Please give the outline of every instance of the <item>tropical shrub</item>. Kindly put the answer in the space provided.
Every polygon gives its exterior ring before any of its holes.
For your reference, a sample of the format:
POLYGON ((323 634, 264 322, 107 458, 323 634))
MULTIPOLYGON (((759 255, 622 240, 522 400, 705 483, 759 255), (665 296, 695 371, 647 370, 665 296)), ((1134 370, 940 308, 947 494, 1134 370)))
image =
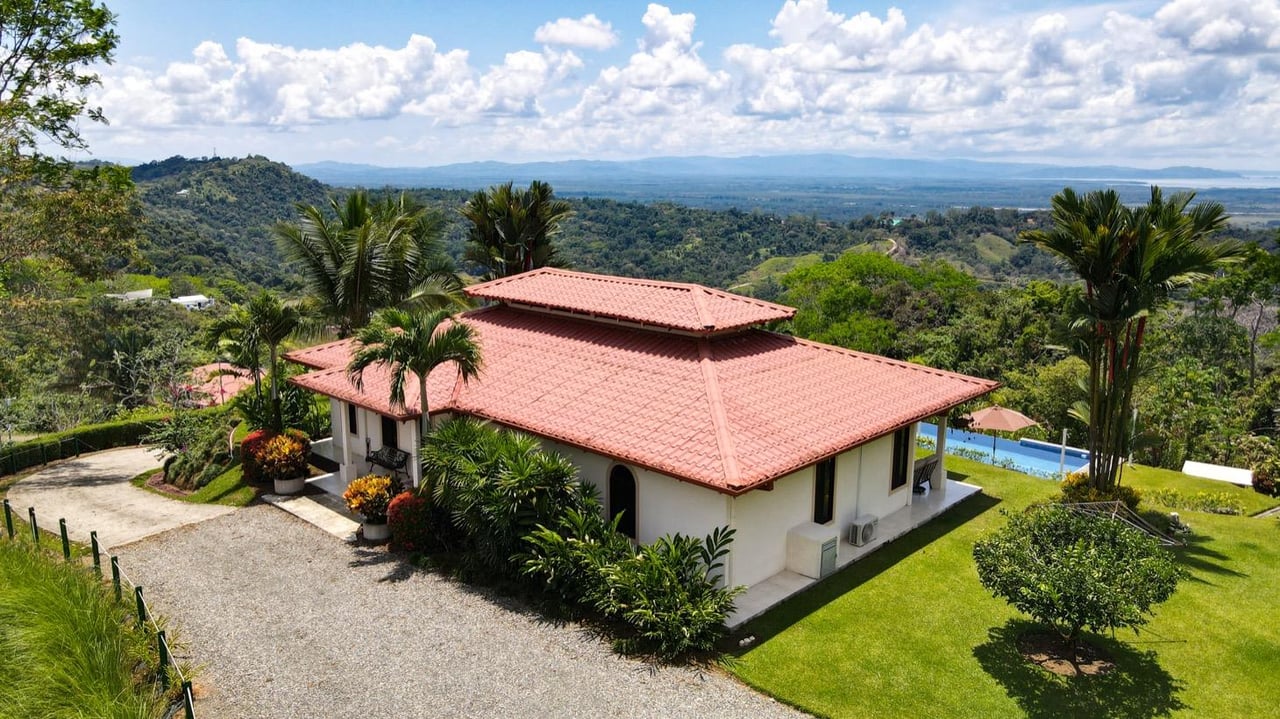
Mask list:
POLYGON ((309 444, 299 433, 290 432, 272 437, 253 455, 258 474, 264 482, 294 479, 307 476, 309 469, 309 444))
MULTIPOLYGON (((331 432, 329 411, 319 411, 316 405, 316 396, 309 391, 295 385, 285 382, 280 385, 281 414, 283 426, 304 428, 307 434, 313 437, 327 436, 331 432)), ((272 422, 272 405, 269 395, 265 392, 256 392, 247 390, 239 393, 232 399, 231 403, 252 429, 270 428, 272 422)))
POLYGON ((407 491, 398 494, 391 500, 387 508, 387 521, 391 534, 390 548, 394 551, 400 551, 416 554, 426 552, 438 547, 438 542, 434 541, 435 532, 449 519, 434 510, 429 500, 413 492, 407 491))
POLYGON ((524 574, 542 583, 548 596, 563 606, 589 604, 603 582, 603 568, 630 558, 634 550, 629 540, 616 530, 617 518, 612 522, 605 522, 597 504, 582 510, 572 509, 567 511, 554 528, 540 526, 525 538, 529 550, 522 557, 524 574))
POLYGON ((542 451, 535 438, 507 431, 499 431, 471 419, 457 419, 442 424, 423 445, 423 476, 436 506, 446 512, 464 540, 462 559, 473 569, 514 579, 520 575, 519 554, 525 550, 524 538, 540 526, 555 526, 561 516, 571 509, 583 510, 595 492, 578 480, 575 467, 565 457, 542 451))
POLYGON ((241 442, 240 450, 243 478, 249 482, 256 482, 260 480, 260 469, 257 460, 257 456, 269 440, 276 436, 276 433, 266 429, 255 429, 247 434, 241 442))
POLYGON ((1216 459, 1223 464, 1248 467, 1252 472, 1252 485, 1255 491, 1271 496, 1280 495, 1280 446, 1272 438, 1260 435, 1242 434, 1233 438, 1227 447, 1216 459))
POLYGON ((1145 495, 1148 500, 1172 509, 1184 509, 1224 515, 1239 515, 1244 513, 1244 506, 1239 498, 1227 492, 1207 492, 1203 491, 1187 494, 1171 489, 1161 488, 1148 491, 1145 495))
POLYGON ((1136 488, 1126 485, 1116 484, 1107 489, 1100 489, 1090 483, 1089 474, 1082 472, 1070 474, 1061 484, 1062 492, 1061 501, 1067 503, 1087 503, 1117 501, 1121 501, 1131 510, 1136 511, 1141 499, 1141 494, 1136 488))
POLYGON ((343 497, 349 510, 363 516, 368 523, 380 524, 388 521, 388 510, 393 494, 393 480, 387 476, 371 474, 357 478, 350 483, 344 492, 343 497))
POLYGON ((170 461, 165 462, 165 482, 184 489, 197 489, 204 486, 227 470, 235 460, 229 446, 229 435, 236 420, 224 412, 199 414, 189 411, 181 411, 173 417, 172 423, 185 425, 184 432, 189 433, 186 443, 173 454, 170 461))
POLYGON ((723 634, 725 620, 741 587, 720 588, 722 560, 727 553, 735 531, 722 526, 702 540, 678 534, 661 538, 621 561, 601 567, 601 580, 587 596, 605 616, 623 619, 636 634, 618 641, 617 646, 624 651, 653 654, 663 659, 671 659, 696 651, 711 651, 723 634))
POLYGON ((1153 606, 1170 598, 1181 575, 1171 555, 1150 536, 1116 519, 1085 514, 1056 503, 1032 507, 1023 513, 1007 514, 1009 521, 1005 526, 975 544, 974 555, 981 583, 996 596, 1051 627, 1064 639, 1073 643, 1084 629, 1097 632, 1144 625, 1153 606))

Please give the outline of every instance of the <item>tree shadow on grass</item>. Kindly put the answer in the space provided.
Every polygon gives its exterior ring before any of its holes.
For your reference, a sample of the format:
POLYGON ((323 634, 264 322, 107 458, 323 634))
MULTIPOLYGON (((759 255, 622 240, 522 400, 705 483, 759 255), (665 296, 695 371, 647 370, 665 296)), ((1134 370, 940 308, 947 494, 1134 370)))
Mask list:
POLYGON ((1205 545, 1210 538, 1204 534, 1194 533, 1184 538, 1185 545, 1173 548, 1179 565, 1186 571, 1186 578, 1192 581, 1211 585, 1214 583, 1200 575, 1220 575, 1241 578, 1249 576, 1226 565, 1232 558, 1205 545))
POLYGON ((1025 633, 1043 628, 1039 624, 1015 619, 989 631, 989 641, 974 648, 973 654, 983 669, 1003 687, 1030 719, 1059 719, 1069 717, 1082 719, 1105 718, 1143 719, 1170 716, 1174 711, 1189 708, 1178 696, 1185 685, 1160 667, 1154 652, 1136 650, 1124 643, 1091 635, 1089 641, 1105 649, 1113 658, 1116 667, 1109 673, 1097 676, 1063 677, 1051 673, 1028 661, 1018 649, 1017 639, 1025 633))
MULTIPOLYGON (((814 584, 729 633, 720 647, 729 655, 740 655, 754 646, 764 642, 855 588, 865 583, 999 504, 1001 500, 985 493, 978 493, 968 498, 906 534, 887 543, 821 581, 814 584), (748 643, 739 643, 747 636, 753 637, 748 643)), ((949 477, 954 479, 957 475, 949 471, 949 477)))

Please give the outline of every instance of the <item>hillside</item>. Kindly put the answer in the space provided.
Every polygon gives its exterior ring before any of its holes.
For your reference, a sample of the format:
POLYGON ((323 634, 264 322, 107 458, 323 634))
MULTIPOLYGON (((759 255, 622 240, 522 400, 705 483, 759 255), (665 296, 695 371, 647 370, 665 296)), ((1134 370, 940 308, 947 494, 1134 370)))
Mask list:
POLYGON ((143 251, 159 276, 189 274, 212 280, 231 279, 244 283, 278 287, 285 279, 271 234, 272 224, 295 217, 294 202, 323 203, 329 190, 324 184, 292 171, 288 166, 257 156, 240 159, 228 158, 192 159, 176 157, 135 167, 133 173, 147 218, 143 251))
MULTIPOLYGON (((557 242, 568 264, 586 270, 671 280, 692 281, 770 296, 776 294, 777 268, 794 264, 789 258, 831 258, 854 247, 876 248, 906 259, 943 258, 980 278, 1006 281, 1038 277, 1059 277, 1060 272, 1047 255, 1015 242, 1019 231, 1046 221, 1045 213, 976 206, 894 216, 892 212, 865 213, 849 221, 833 220, 823 210, 801 215, 784 215, 748 208, 709 209, 668 202, 634 202, 577 196, 560 190, 576 211, 557 242)), ((281 263, 270 232, 274 222, 295 219, 295 202, 323 204, 334 189, 260 156, 241 159, 170 159, 133 168, 148 219, 144 251, 159 276, 197 275, 216 285, 219 279, 296 291, 296 279, 281 263)), ((458 210, 470 195, 470 190, 417 189, 408 191, 423 204, 440 209, 447 219, 446 250, 460 258, 466 231, 458 210)))

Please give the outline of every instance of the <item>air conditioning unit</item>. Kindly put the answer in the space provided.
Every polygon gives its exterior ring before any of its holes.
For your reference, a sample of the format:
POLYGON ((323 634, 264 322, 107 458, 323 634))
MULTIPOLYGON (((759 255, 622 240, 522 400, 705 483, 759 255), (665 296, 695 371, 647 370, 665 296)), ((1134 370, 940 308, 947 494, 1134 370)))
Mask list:
POLYGON ((864 515, 856 518, 850 526, 848 538, 849 543, 858 546, 863 546, 871 542, 875 538, 878 524, 878 518, 870 515, 864 515))
POLYGON ((792 528, 787 535, 787 569, 801 575, 816 579, 822 578, 836 570, 839 540, 838 527, 805 523, 792 528))

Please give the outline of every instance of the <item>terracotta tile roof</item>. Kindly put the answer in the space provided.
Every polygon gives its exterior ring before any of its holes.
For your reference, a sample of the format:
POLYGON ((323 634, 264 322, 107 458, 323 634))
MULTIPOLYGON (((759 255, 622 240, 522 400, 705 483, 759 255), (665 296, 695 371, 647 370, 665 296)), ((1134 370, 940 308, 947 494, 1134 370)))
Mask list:
POLYGON ((233 366, 227 363, 221 362, 194 367, 190 372, 192 381, 191 392, 199 405, 203 407, 216 406, 227 402, 241 391, 253 384, 252 378, 247 371, 233 366))
POLYGON ((469 296, 504 302, 537 307, 701 334, 717 333, 793 317, 795 309, 694 284, 665 282, 574 272, 551 268, 542 268, 533 271, 472 286, 464 289, 469 296))
POLYGON ((354 338, 345 339, 300 349, 287 352, 282 355, 285 360, 294 362, 312 369, 326 369, 340 366, 345 367, 353 353, 354 338))
MULTIPOLYGON (((432 412, 451 411, 478 416, 732 494, 737 494, 996 389, 996 383, 754 329, 719 337, 692 337, 497 306, 465 313, 462 318, 476 329, 485 362, 480 377, 462 386, 450 364, 436 369, 428 379, 429 406, 432 412)), ((416 382, 407 383, 406 410, 394 411, 389 407, 389 372, 376 366, 366 371, 364 392, 355 391, 344 372, 345 358, 333 367, 292 379, 297 384, 400 419, 419 415, 416 382)), ((339 350, 331 347, 309 356, 331 357, 339 350)))

